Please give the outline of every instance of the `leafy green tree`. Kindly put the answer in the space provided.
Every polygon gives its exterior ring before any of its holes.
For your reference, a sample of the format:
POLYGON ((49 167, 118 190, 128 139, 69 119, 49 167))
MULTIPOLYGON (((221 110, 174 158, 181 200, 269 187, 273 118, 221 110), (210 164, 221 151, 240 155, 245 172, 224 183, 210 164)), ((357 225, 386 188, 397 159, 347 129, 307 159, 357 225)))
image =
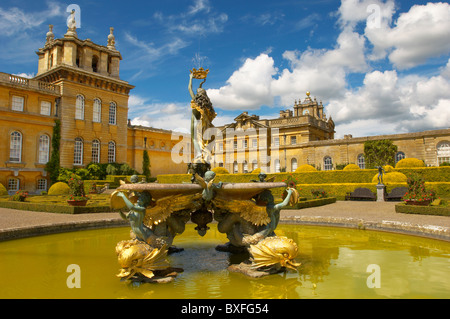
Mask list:
POLYGON ((60 151, 61 127, 60 120, 56 118, 55 122, 55 126, 53 127, 52 142, 52 150, 51 154, 50 159, 47 163, 45 169, 49 174, 50 181, 52 184, 58 181, 59 172, 60 166, 60 151))
POLYGON ((144 150, 143 155, 143 160, 142 164, 143 170, 143 174, 146 178, 147 181, 149 181, 151 175, 150 168, 150 160, 148 154, 146 150, 144 150))
POLYGON ((366 141, 364 144, 364 155, 367 168, 374 168, 377 166, 381 166, 388 165, 395 166, 395 155, 398 149, 396 145, 395 146, 391 140, 375 140, 373 141, 366 141))

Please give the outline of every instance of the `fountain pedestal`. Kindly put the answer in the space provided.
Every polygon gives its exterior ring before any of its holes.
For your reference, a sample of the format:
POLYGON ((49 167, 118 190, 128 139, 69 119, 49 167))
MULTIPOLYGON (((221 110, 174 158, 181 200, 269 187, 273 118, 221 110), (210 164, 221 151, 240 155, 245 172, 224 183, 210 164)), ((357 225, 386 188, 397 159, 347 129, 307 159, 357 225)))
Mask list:
POLYGON ((386 191, 386 186, 383 184, 378 184, 376 185, 377 191, 377 202, 383 202, 385 201, 386 191))

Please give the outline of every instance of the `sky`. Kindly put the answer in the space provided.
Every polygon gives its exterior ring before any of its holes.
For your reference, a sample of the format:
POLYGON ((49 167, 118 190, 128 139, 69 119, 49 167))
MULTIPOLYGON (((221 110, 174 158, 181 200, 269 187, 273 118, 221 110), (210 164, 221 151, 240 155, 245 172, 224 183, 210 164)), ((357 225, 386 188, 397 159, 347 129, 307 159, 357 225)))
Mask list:
POLYGON ((130 93, 128 117, 136 124, 189 133, 190 121, 189 69, 202 67, 210 70, 204 86, 218 115, 213 124, 217 126, 227 124, 244 111, 258 115, 263 119, 278 118, 280 110, 292 109, 296 100, 304 100, 307 91, 325 106, 325 114, 335 122, 336 139, 351 134, 355 137, 423 131, 450 127, 450 6, 447 2, 390 0, 277 0, 244 0, 82 1, 73 2, 24 0, 3 0, 0 4, 0 72, 32 77, 36 75, 38 65, 37 50, 44 46, 48 25, 53 23, 55 38, 61 38, 67 32, 68 5, 76 5, 80 10, 77 33, 80 39, 89 39, 98 44, 106 45, 110 27, 114 27, 116 47, 121 53, 120 78, 136 86, 130 93))

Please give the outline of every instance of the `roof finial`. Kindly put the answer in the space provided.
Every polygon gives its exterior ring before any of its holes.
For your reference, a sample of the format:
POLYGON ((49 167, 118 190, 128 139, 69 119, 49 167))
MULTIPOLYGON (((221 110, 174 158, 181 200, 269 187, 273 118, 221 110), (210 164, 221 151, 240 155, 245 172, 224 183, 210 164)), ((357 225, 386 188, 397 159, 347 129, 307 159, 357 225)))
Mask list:
POLYGON ((49 30, 46 35, 46 43, 48 43, 54 40, 53 25, 50 24, 49 26, 49 30))
POLYGON ((113 27, 110 27, 110 34, 108 36, 107 48, 113 50, 115 50, 115 37, 113 33, 114 29, 113 27))

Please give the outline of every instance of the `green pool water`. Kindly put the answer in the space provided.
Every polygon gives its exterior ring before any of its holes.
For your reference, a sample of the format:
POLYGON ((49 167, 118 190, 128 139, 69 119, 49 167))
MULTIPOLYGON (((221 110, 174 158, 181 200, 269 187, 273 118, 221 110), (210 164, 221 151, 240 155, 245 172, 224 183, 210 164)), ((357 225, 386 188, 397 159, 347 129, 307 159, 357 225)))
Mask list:
POLYGON ((277 234, 294 239, 298 244, 300 253, 296 261, 302 263, 298 273, 290 272, 257 279, 248 278, 241 274, 228 272, 226 268, 231 263, 239 263, 243 257, 216 251, 214 246, 227 242, 225 235, 218 232, 213 223, 210 231, 203 237, 198 236, 192 224, 188 224, 186 232, 176 238, 174 245, 185 248, 184 252, 168 256, 172 266, 184 268, 174 282, 166 284, 146 284, 135 286, 120 281, 116 276, 119 269, 115 252, 116 243, 129 237, 129 227, 114 228, 58 234, 8 241, 0 243, 0 298, 181 298, 185 299, 204 298, 283 298, 296 299, 325 298, 450 298, 450 243, 441 241, 397 234, 350 229, 296 225, 278 225, 277 234), (71 270, 67 271, 69 265, 79 265, 79 288, 68 288, 68 277, 75 275, 71 270))

